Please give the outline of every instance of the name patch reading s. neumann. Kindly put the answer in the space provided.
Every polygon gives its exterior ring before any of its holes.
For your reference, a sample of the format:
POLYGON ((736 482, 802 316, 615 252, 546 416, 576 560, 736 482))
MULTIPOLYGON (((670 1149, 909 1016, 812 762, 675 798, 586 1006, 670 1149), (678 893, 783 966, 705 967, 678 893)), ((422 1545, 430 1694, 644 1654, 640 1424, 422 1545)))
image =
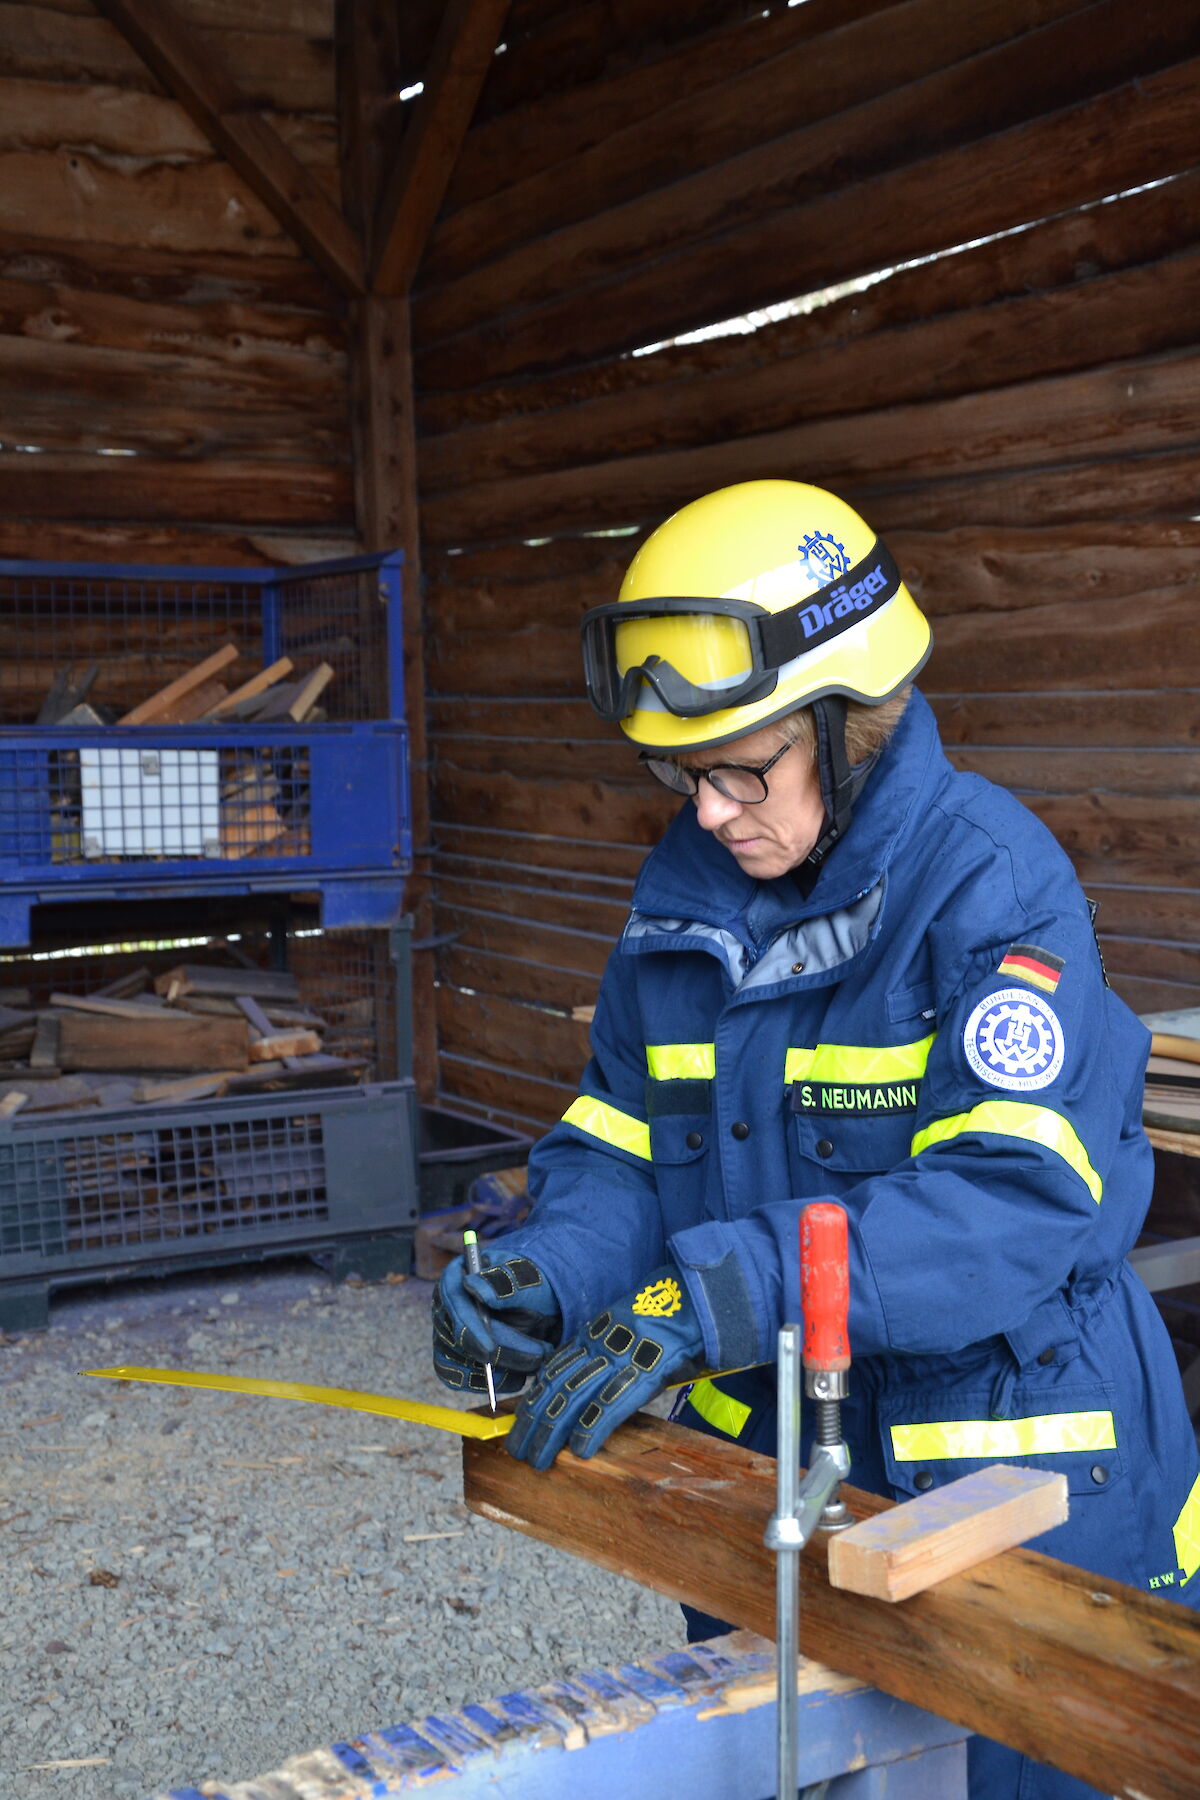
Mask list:
POLYGON ((882 1115, 915 1113, 920 1085, 918 1081, 881 1084, 808 1082, 798 1081, 791 1085, 791 1109, 794 1113, 815 1114, 841 1114, 848 1113, 882 1115))

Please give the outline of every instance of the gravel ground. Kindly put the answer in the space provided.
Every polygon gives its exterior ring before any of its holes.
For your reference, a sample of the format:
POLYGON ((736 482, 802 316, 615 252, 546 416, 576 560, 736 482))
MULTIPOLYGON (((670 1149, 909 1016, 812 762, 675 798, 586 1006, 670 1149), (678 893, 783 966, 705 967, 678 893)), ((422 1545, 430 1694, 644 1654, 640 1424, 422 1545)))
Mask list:
POLYGON ((655 1594, 467 1514, 462 1502, 457 1438, 383 1418, 250 1397, 83 1380, 77 1372, 93 1366, 158 1365, 293 1379, 447 1401, 429 1366, 429 1282, 336 1286, 308 1261, 75 1292, 54 1299, 49 1331, 0 1336, 0 1545, 4 1569, 0 1627, 0 1795, 5 1800, 140 1800, 178 1785, 247 1779, 319 1744, 683 1643, 679 1609, 655 1594))

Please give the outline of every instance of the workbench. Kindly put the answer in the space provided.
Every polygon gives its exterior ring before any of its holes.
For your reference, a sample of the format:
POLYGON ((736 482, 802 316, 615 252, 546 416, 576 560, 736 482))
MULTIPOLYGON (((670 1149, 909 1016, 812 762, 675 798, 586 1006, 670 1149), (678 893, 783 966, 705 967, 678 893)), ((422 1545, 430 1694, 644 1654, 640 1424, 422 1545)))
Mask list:
MULTIPOLYGON (((775 1792, 776 1694, 774 1645, 750 1631, 740 1632, 611 1671, 595 1671, 410 1724, 386 1727, 291 1758, 280 1769, 229 1785, 176 1788, 154 1800, 323 1800, 364 1800, 434 1791, 440 1800, 670 1800, 766 1800, 775 1792)), ((800 1789, 828 1780, 827 1800, 966 1800, 966 1731, 818 1663, 802 1661, 797 1696, 800 1789)))

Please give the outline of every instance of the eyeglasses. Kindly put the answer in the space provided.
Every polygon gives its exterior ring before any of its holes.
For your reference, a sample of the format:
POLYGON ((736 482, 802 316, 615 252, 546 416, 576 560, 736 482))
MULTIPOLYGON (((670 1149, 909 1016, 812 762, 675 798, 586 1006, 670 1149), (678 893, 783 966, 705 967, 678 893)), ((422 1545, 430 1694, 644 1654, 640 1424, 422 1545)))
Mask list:
POLYGON ((720 795, 744 805, 760 804, 768 798, 767 773, 794 744, 788 741, 768 761, 757 767, 733 764, 723 764, 710 767, 694 768, 645 752, 640 753, 639 759, 656 780, 676 794, 694 797, 699 791, 700 781, 705 778, 720 795))

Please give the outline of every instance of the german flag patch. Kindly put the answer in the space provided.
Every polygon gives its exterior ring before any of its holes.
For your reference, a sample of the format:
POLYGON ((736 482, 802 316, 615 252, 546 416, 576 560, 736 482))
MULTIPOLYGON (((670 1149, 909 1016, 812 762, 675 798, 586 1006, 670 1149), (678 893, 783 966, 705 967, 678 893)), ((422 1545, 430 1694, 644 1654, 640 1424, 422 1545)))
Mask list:
POLYGON ((998 967, 999 973, 1018 979, 1049 994, 1053 994, 1058 986, 1065 960, 1038 946, 1026 944, 1013 944, 1007 950, 998 967))

